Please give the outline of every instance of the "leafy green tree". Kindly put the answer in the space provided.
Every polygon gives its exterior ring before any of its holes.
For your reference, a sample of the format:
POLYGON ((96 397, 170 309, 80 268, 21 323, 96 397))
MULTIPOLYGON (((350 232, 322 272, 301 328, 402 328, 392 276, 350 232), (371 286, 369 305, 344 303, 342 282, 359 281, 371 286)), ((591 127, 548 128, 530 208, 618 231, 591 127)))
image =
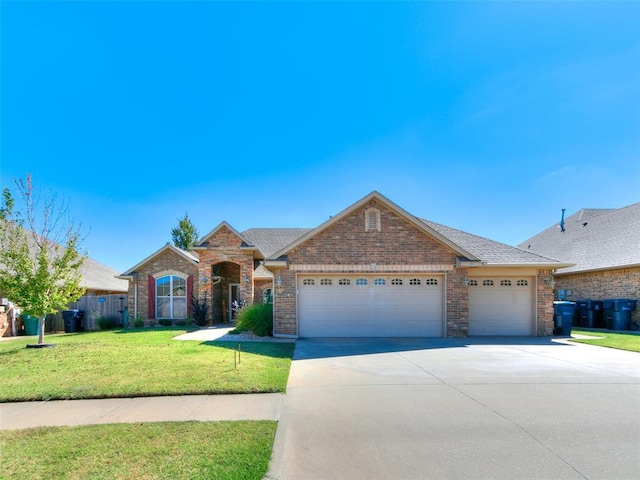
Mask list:
POLYGON ((171 230, 173 245, 186 251, 189 251, 197 242, 199 235, 198 231, 191 221, 187 213, 185 215, 181 220, 180 218, 177 226, 171 230))
POLYGON ((27 173, 26 180, 16 179, 17 194, 15 199, 8 187, 3 190, 2 203, 0 210, 0 292, 18 306, 25 313, 38 318, 38 345, 44 345, 44 328, 46 315, 68 308, 69 303, 75 301, 84 294, 85 289, 81 285, 81 274, 79 269, 87 256, 79 251, 80 231, 69 221, 65 221, 66 208, 53 195, 43 199, 34 192, 30 175, 27 173))

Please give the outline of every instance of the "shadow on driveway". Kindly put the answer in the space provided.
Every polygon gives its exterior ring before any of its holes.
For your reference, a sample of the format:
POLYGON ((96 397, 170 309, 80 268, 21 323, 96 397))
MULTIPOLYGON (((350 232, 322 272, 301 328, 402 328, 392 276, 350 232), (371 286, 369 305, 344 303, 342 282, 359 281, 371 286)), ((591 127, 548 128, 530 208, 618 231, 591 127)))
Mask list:
POLYGON ((571 345, 557 340, 567 340, 570 337, 478 337, 456 338, 381 338, 353 337, 351 338, 301 338, 297 340, 294 355, 294 360, 362 355, 435 349, 460 348, 475 345, 535 346, 564 347, 574 347, 571 345))

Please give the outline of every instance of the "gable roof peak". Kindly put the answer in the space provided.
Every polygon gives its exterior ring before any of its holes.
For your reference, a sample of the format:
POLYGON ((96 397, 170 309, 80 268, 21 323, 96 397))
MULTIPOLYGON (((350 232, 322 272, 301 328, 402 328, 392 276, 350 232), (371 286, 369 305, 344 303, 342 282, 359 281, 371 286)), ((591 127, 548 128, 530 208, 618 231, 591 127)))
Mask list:
POLYGON ((374 199, 393 212, 406 220, 417 228, 449 248, 458 255, 468 258, 470 260, 479 261, 477 257, 452 241, 433 228, 405 210, 375 190, 370 193, 337 214, 329 217, 329 219, 317 227, 270 256, 271 259, 277 259, 287 254, 287 252, 300 245, 344 218, 365 205, 374 199))
POLYGON ((197 243, 197 247, 201 246, 211 237, 216 233, 222 229, 226 228, 239 238, 243 242, 249 244, 242 234, 240 233, 226 221, 222 221, 208 233, 201 238, 197 243))

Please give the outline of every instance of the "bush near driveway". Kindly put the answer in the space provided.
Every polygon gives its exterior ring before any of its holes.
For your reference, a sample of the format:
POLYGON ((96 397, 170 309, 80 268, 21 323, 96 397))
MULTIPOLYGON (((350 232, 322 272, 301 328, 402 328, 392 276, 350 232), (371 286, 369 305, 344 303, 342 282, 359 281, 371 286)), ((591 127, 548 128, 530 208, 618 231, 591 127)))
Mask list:
POLYGON ((243 308, 238 314, 236 321, 236 327, 231 333, 252 332, 257 335, 262 337, 267 336, 271 336, 273 331, 273 304, 255 304, 243 308))
POLYGON ((66 399, 77 399, 165 395, 285 392, 294 345, 289 343, 240 342, 242 355, 240 364, 234 367, 234 350, 215 342, 177 341, 171 339, 187 330, 174 328, 166 329, 157 328, 150 330, 127 330, 51 335, 47 337, 56 347, 41 349, 25 349, 32 339, 24 339, 0 343, 0 402, 66 399))
POLYGON ((4 479, 44 478, 87 479, 232 479, 261 479, 266 474, 276 429, 276 421, 244 421, 240 422, 181 422, 134 424, 115 424, 74 427, 44 427, 13 431, 0 431, 0 441, 3 453, 0 457, 0 470, 4 479))

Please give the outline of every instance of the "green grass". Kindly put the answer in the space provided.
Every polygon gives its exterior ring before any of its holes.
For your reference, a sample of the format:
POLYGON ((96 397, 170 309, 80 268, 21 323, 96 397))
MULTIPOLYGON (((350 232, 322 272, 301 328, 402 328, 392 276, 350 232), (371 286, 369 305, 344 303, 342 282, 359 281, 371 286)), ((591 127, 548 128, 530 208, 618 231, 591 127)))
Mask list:
POLYGON ((54 348, 31 349, 24 346, 34 342, 33 338, 0 342, 0 402, 64 399, 76 399, 168 395, 276 392, 284 392, 289 372, 294 345, 290 343, 268 343, 240 342, 241 363, 235 368, 234 357, 238 344, 171 340, 174 336, 184 333, 185 329, 153 329, 81 333, 75 334, 48 335, 45 342, 57 344, 54 348))
POLYGON ((588 344, 636 352, 640 352, 640 335, 632 333, 615 333, 604 330, 593 331, 577 330, 573 329, 571 334, 587 335, 597 337, 603 337, 605 338, 581 339, 572 338, 571 341, 588 344))
POLYGON ((115 424, 74 427, 48 427, 11 431, 0 431, 0 470, 3 479, 39 479, 44 478, 67 479, 232 479, 261 479, 267 471, 277 423, 270 421, 244 421, 240 422, 180 422, 137 424, 115 424))

